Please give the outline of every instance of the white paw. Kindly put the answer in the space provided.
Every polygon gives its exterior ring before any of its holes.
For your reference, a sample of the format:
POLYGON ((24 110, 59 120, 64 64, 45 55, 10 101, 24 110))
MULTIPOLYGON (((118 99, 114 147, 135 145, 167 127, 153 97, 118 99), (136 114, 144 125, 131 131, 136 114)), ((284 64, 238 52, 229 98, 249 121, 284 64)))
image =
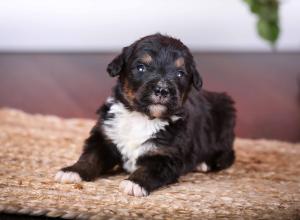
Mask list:
POLYGON ((82 180, 78 173, 74 172, 68 172, 60 171, 56 173, 55 177, 55 181, 65 183, 77 183, 82 181, 82 180))
POLYGON ((197 167, 196 170, 202 172, 207 172, 211 169, 210 168, 205 162, 200 163, 197 167))
POLYGON ((144 188, 137 184, 129 180, 124 180, 120 182, 119 189, 125 193, 126 194, 135 196, 139 196, 139 197, 143 196, 147 196, 149 194, 144 188))

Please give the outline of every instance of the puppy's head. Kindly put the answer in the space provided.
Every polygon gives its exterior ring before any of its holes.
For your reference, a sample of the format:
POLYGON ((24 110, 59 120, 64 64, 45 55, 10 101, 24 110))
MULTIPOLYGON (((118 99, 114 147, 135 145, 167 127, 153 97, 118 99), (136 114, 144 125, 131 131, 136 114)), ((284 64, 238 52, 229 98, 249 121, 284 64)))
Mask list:
POLYGON ((181 108, 192 86, 199 90, 202 85, 202 81, 196 69, 193 58, 187 47, 179 40, 159 34, 155 34, 142 38, 131 45, 124 48, 121 54, 114 58, 107 68, 108 73, 113 77, 118 76, 119 80, 118 90, 121 97, 126 104, 132 109, 146 114, 153 118, 167 118, 177 113, 181 108))

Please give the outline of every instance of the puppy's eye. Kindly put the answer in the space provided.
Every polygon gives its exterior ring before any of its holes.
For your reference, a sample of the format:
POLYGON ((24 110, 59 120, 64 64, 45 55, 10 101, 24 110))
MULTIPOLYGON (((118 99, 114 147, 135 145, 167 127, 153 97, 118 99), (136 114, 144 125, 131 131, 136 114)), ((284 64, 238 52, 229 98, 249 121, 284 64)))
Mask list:
POLYGON ((141 64, 138 64, 136 67, 139 73, 140 72, 142 73, 146 71, 146 69, 145 65, 141 64))
POLYGON ((186 73, 182 70, 177 70, 176 74, 178 78, 179 77, 180 78, 184 76, 185 74, 186 73))

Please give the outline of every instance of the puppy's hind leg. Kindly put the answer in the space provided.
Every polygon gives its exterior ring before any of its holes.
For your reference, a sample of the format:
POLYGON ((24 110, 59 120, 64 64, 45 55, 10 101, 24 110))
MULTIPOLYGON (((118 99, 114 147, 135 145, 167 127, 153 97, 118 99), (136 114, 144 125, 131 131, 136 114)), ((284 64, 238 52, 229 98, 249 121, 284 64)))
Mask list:
POLYGON ((234 103, 230 96, 226 95, 225 93, 221 93, 207 92, 206 96, 212 107, 211 112, 213 121, 213 125, 215 136, 215 142, 212 148, 211 155, 207 161, 208 166, 210 167, 211 171, 216 171, 224 169, 230 167, 234 162, 235 158, 235 154, 233 148, 233 144, 235 136, 234 131, 236 116, 236 112, 234 107, 234 103))
POLYGON ((235 154, 233 150, 228 150, 230 151, 224 151, 215 153, 210 159, 207 163, 210 169, 209 171, 219 171, 228 168, 234 163, 235 159, 235 154))
POLYGON ((115 146, 111 143, 106 140, 101 132, 95 128, 91 132, 90 137, 85 141, 85 145, 82 154, 79 159, 74 165, 62 168, 56 175, 55 178, 56 182, 71 183, 79 182, 82 180, 91 181, 98 177, 102 174, 111 169, 120 162, 120 156, 119 156, 115 146))

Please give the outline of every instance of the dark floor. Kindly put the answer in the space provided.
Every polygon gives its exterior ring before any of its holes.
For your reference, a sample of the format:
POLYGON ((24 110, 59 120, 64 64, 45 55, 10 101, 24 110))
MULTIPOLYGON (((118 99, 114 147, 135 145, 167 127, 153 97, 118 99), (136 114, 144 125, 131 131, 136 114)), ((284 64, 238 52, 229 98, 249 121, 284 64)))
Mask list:
MULTIPOLYGON (((300 53, 281 53, 277 54, 259 53, 194 53, 199 72, 203 75, 205 89, 219 91, 225 91, 234 97, 238 111, 237 135, 241 137, 258 138, 268 138, 292 141, 300 141, 300 53)), ((65 117, 84 117, 95 118, 94 112, 109 94, 115 79, 111 79, 106 73, 106 66, 115 54, 104 53, 55 54, 47 54, 0 54, 0 107, 11 107, 21 109, 31 113, 53 114, 65 117)))

